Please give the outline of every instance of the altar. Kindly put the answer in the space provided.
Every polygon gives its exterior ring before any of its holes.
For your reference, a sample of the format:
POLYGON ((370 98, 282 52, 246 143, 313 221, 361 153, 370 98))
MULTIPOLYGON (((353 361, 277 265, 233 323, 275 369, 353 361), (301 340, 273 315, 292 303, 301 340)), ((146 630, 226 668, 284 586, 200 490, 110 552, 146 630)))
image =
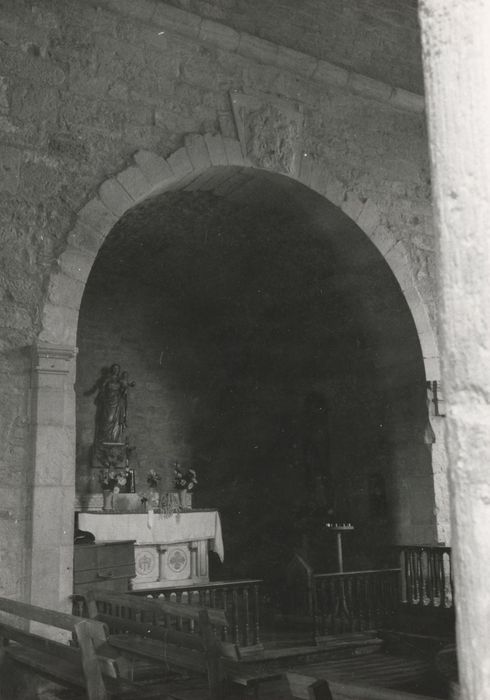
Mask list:
POLYGON ((126 540, 135 540, 135 576, 131 581, 131 588, 135 590, 171 587, 209 582, 208 551, 214 551, 222 562, 224 554, 220 517, 217 510, 194 510, 190 512, 174 513, 170 515, 150 511, 146 513, 124 513, 80 512, 78 516, 78 525, 81 530, 89 531, 95 536, 96 542, 112 542, 126 540))

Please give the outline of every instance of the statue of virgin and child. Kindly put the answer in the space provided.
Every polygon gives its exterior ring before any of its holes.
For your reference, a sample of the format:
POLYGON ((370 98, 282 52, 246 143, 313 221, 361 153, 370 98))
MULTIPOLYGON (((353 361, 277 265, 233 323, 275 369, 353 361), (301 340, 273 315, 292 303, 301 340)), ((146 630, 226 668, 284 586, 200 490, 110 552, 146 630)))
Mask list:
POLYGON ((97 394, 94 401, 96 408, 95 425, 94 448, 96 461, 100 461, 101 450, 106 453, 109 446, 124 445, 124 434, 127 427, 128 397, 128 390, 136 384, 129 380, 127 371, 122 371, 119 364, 114 363, 100 378, 94 387, 90 392, 97 390, 97 394))

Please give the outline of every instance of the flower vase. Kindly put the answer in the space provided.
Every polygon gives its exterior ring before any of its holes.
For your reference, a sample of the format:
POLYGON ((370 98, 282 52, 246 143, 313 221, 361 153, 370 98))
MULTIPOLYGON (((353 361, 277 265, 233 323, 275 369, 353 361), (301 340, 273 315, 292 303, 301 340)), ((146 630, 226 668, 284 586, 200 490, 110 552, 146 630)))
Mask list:
POLYGON ((191 510, 191 496, 190 492, 186 489, 178 489, 179 503, 181 510, 191 510))
POLYGON ((103 511, 110 512, 114 511, 114 494, 112 490, 103 490, 103 511))
POLYGON ((160 493, 154 489, 150 489, 147 502, 147 509, 155 510, 155 509, 159 508, 160 504, 160 493))

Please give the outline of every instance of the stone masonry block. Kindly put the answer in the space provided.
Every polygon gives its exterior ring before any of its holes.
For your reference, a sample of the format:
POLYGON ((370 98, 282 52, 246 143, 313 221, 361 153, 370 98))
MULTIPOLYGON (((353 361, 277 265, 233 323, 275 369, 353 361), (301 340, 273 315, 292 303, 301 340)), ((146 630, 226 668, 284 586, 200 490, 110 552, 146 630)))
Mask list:
POLYGON ((201 135, 195 134, 185 136, 185 146, 194 170, 199 171, 205 170, 211 166, 211 162, 208 150, 204 139, 201 135))
POLYGON ((75 224, 74 228, 70 232, 68 236, 67 241, 70 246, 78 248, 83 251, 97 253, 103 242, 105 237, 102 233, 92 228, 79 218, 75 224))
POLYGON ((76 345, 78 311, 64 306, 48 303, 44 305, 42 321, 42 330, 39 336, 39 340, 50 343, 64 345, 76 345))
POLYGON ((238 47, 240 38, 239 33, 227 26, 210 20, 204 19, 200 27, 199 34, 199 39, 204 42, 209 42, 220 47, 222 49, 228 51, 235 51, 238 47))
POLYGON ((78 216, 81 221, 102 234, 107 234, 117 221, 117 217, 114 216, 98 197, 94 197, 79 211, 78 216))
POLYGON ((380 223, 380 213, 378 208, 374 201, 369 198, 364 204, 360 213, 357 219, 357 224, 366 234, 370 235, 380 223))
POLYGON ((177 179, 181 179, 193 172, 193 166, 186 149, 184 148, 180 148, 169 157, 167 161, 177 179))
POLYGON ((212 165, 223 165, 227 163, 225 146, 221 135, 214 135, 206 134, 204 138, 212 165))
POLYGON ((438 350, 433 332, 430 330, 428 330, 418 334, 423 356, 426 357, 434 357, 438 356, 438 350))
POLYGON ((244 57, 253 59, 262 63, 276 65, 278 58, 278 46, 273 43, 245 33, 240 35, 240 41, 238 49, 238 53, 244 57))
POLYGON ((325 84, 330 84, 340 86, 344 86, 347 84, 349 77, 349 72, 332 64, 322 60, 320 60, 312 76, 313 79, 325 84))
POLYGON ((310 78, 316 69, 318 64, 317 59, 313 57, 295 50, 282 46, 278 46, 277 60, 282 70, 290 71, 294 73, 298 73, 308 78, 310 78))
POLYGON ((245 163, 242 152, 241 147, 239 142, 234 139, 228 138, 224 138, 223 141, 225 148, 227 158, 230 165, 244 165, 245 163))
POLYGON ((416 286, 412 286, 403 291, 404 296, 408 305, 412 308, 416 307, 420 305, 425 309, 425 305, 422 297, 419 291, 416 286))
POLYGON ((2 145, 0 145, 0 190, 14 194, 18 191, 19 184, 21 153, 18 149, 2 145))
POLYGON ((432 331, 431 323, 426 305, 417 287, 413 284, 405 288, 402 292, 408 305, 417 328, 418 332, 432 331))
POLYGON ((174 180, 174 174, 167 161, 151 151, 140 150, 134 155, 134 159, 148 181, 151 185, 155 186, 162 185, 165 181, 174 180))
POLYGON ((199 34, 200 26, 202 21, 201 18, 193 14, 169 5, 165 3, 157 3, 153 18, 153 22, 157 25, 168 28, 170 30, 190 37, 197 38, 199 34))
POLYGON ((70 277, 85 283, 88 277, 95 258, 94 254, 87 254, 76 248, 69 248, 60 255, 58 260, 61 271, 70 277))
POLYGON ((51 275, 48 290, 48 301, 54 305, 60 305, 75 309, 79 309, 85 286, 83 282, 68 275, 62 272, 51 275))
POLYGON ((102 184, 99 189, 99 196, 102 201, 113 214, 118 217, 122 216, 126 211, 134 205, 134 201, 128 194, 118 181, 114 178, 111 178, 103 183, 102 184))
MULTIPOLYGON (((60 387, 56 386, 52 387, 45 386, 38 392, 38 396, 43 409, 36 412, 36 425, 45 429, 52 426, 56 426, 61 428, 65 425, 64 414, 64 385, 60 387)), ((38 434, 42 432, 42 429, 38 434)))
POLYGON ((376 246, 383 257, 384 257, 389 250, 394 247, 397 242, 396 236, 385 226, 379 225, 375 230, 368 234, 372 242, 376 246))
MULTIPOLYGON (((430 329, 430 323, 427 311, 419 294, 417 299, 414 294, 405 295, 404 291, 404 295, 408 305, 414 322, 418 331, 421 332, 430 329)), ((413 288, 409 288, 409 290, 416 289, 414 286, 413 288)))
POLYGON ((419 113, 423 112, 425 109, 425 100, 423 96, 418 94, 407 91, 400 88, 394 88, 390 98, 390 104, 403 109, 419 113))
POLYGON ((130 196, 133 200, 137 201, 145 198, 151 191, 152 187, 138 166, 130 166, 116 176, 117 181, 121 184, 124 189, 130 196))
POLYGON ((427 381, 440 381, 441 375, 441 363, 439 357, 424 357, 424 364, 426 377, 427 381))
POLYGON ((355 73, 351 73, 349 77, 349 85, 353 91, 364 96, 381 101, 386 101, 390 99, 393 89, 390 85, 360 74, 355 73))
POLYGON ((402 290, 406 289, 414 285, 414 280, 412 272, 410 259, 402 242, 398 241, 393 248, 388 251, 384 257, 390 266, 402 290))
POLYGON ((351 192, 346 192, 345 196, 340 205, 340 207, 345 214, 356 222, 363 208, 364 204, 355 193, 351 192))

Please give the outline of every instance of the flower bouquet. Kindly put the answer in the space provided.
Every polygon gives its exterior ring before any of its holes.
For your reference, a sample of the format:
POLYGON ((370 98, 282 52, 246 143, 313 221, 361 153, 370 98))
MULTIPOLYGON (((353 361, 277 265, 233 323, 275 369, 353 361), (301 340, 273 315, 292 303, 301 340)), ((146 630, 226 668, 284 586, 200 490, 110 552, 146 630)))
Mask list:
POLYGON ((128 469, 122 470, 110 470, 106 469, 99 474, 99 478, 103 491, 110 491, 115 494, 119 493, 123 487, 125 487, 128 481, 130 475, 128 469))
POLYGON ((160 495, 158 491, 158 486, 161 479, 161 475, 152 468, 147 475, 147 483, 149 488, 141 498, 142 503, 146 505, 150 509, 154 510, 160 506, 160 495))
POLYGON ((185 510, 190 510, 192 507, 191 494, 195 486, 198 482, 195 470, 189 468, 187 471, 183 471, 177 463, 174 470, 174 484, 175 488, 178 492, 179 496, 180 507, 185 510))
POLYGON ((181 469, 179 465, 176 465, 174 472, 174 482, 176 490, 182 490, 191 491, 195 488, 193 487, 198 483, 196 471, 192 469, 189 469, 185 472, 181 469))

